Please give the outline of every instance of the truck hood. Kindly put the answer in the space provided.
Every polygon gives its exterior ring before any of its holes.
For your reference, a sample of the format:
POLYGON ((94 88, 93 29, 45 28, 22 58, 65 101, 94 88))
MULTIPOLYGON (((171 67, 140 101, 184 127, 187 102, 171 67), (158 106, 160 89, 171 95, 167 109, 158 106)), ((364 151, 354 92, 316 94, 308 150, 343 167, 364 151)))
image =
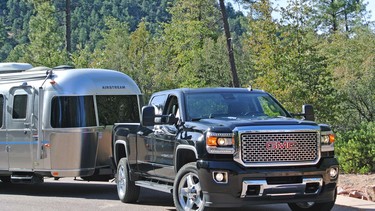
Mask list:
POLYGON ((295 119, 294 118, 280 117, 275 118, 265 117, 250 118, 232 117, 221 117, 219 118, 202 119, 196 122, 198 123, 198 124, 207 126, 208 127, 226 127, 231 129, 232 131, 235 127, 254 126, 270 126, 281 125, 285 126, 290 125, 299 125, 314 126, 318 126, 315 122, 295 119))

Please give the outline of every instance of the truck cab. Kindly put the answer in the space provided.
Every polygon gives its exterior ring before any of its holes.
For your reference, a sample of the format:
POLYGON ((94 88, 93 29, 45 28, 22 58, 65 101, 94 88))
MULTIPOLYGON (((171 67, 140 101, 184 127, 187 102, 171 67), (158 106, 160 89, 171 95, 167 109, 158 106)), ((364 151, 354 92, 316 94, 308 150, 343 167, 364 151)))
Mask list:
POLYGON ((117 165, 117 186, 119 198, 124 202, 135 202, 138 198, 140 186, 173 194, 173 199, 177 210, 202 210, 206 207, 244 207, 257 204, 280 203, 287 203, 292 210, 330 210, 334 205, 336 197, 336 187, 338 176, 338 163, 334 156, 334 134, 328 125, 315 123, 312 106, 308 105, 303 106, 303 119, 296 119, 271 95, 263 91, 243 88, 200 88, 196 89, 183 89, 167 90, 153 94, 147 106, 143 107, 141 125, 118 125, 114 134, 114 149, 117 165))

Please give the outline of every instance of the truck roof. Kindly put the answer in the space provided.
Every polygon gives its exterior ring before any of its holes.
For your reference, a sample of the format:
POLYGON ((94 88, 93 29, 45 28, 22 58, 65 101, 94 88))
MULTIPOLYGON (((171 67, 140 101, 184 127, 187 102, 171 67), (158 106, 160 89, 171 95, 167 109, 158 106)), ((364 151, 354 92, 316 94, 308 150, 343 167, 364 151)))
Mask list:
POLYGON ((231 92, 246 92, 261 93, 265 93, 265 91, 261 90, 254 89, 248 88, 242 88, 224 87, 208 87, 204 88, 183 88, 168 90, 166 90, 154 93, 155 94, 175 93, 195 93, 214 92, 220 93, 231 92))

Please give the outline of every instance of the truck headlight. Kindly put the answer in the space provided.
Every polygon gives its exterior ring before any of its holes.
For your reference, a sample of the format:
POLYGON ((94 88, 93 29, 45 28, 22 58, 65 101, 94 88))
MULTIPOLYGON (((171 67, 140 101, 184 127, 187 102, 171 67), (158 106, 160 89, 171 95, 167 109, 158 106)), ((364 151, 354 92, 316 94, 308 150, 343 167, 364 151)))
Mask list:
POLYGON ((334 151, 334 148, 335 136, 332 131, 325 131, 321 133, 321 151, 324 152, 330 151, 334 151))
POLYGON ((208 152, 208 153, 215 154, 233 154, 234 152, 234 138, 232 133, 220 133, 208 132, 206 136, 206 148, 208 152))

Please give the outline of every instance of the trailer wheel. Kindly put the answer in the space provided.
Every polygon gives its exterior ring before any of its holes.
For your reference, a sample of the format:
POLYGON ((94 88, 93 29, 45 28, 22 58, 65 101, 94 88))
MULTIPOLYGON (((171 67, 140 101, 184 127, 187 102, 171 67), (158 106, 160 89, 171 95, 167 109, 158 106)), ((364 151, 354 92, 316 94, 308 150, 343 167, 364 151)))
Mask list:
POLYGON ((135 185, 135 182, 130 180, 128 167, 126 158, 121 158, 118 164, 116 178, 117 190, 119 198, 123 203, 133 203, 137 201, 139 196, 140 191, 140 187, 135 185))
POLYGON ((204 210, 205 206, 205 202, 200 184, 200 180, 199 180, 197 167, 195 162, 191 162, 183 166, 178 172, 176 176, 173 188, 173 199, 175 206, 178 211, 187 210, 195 210, 200 211, 204 210))

